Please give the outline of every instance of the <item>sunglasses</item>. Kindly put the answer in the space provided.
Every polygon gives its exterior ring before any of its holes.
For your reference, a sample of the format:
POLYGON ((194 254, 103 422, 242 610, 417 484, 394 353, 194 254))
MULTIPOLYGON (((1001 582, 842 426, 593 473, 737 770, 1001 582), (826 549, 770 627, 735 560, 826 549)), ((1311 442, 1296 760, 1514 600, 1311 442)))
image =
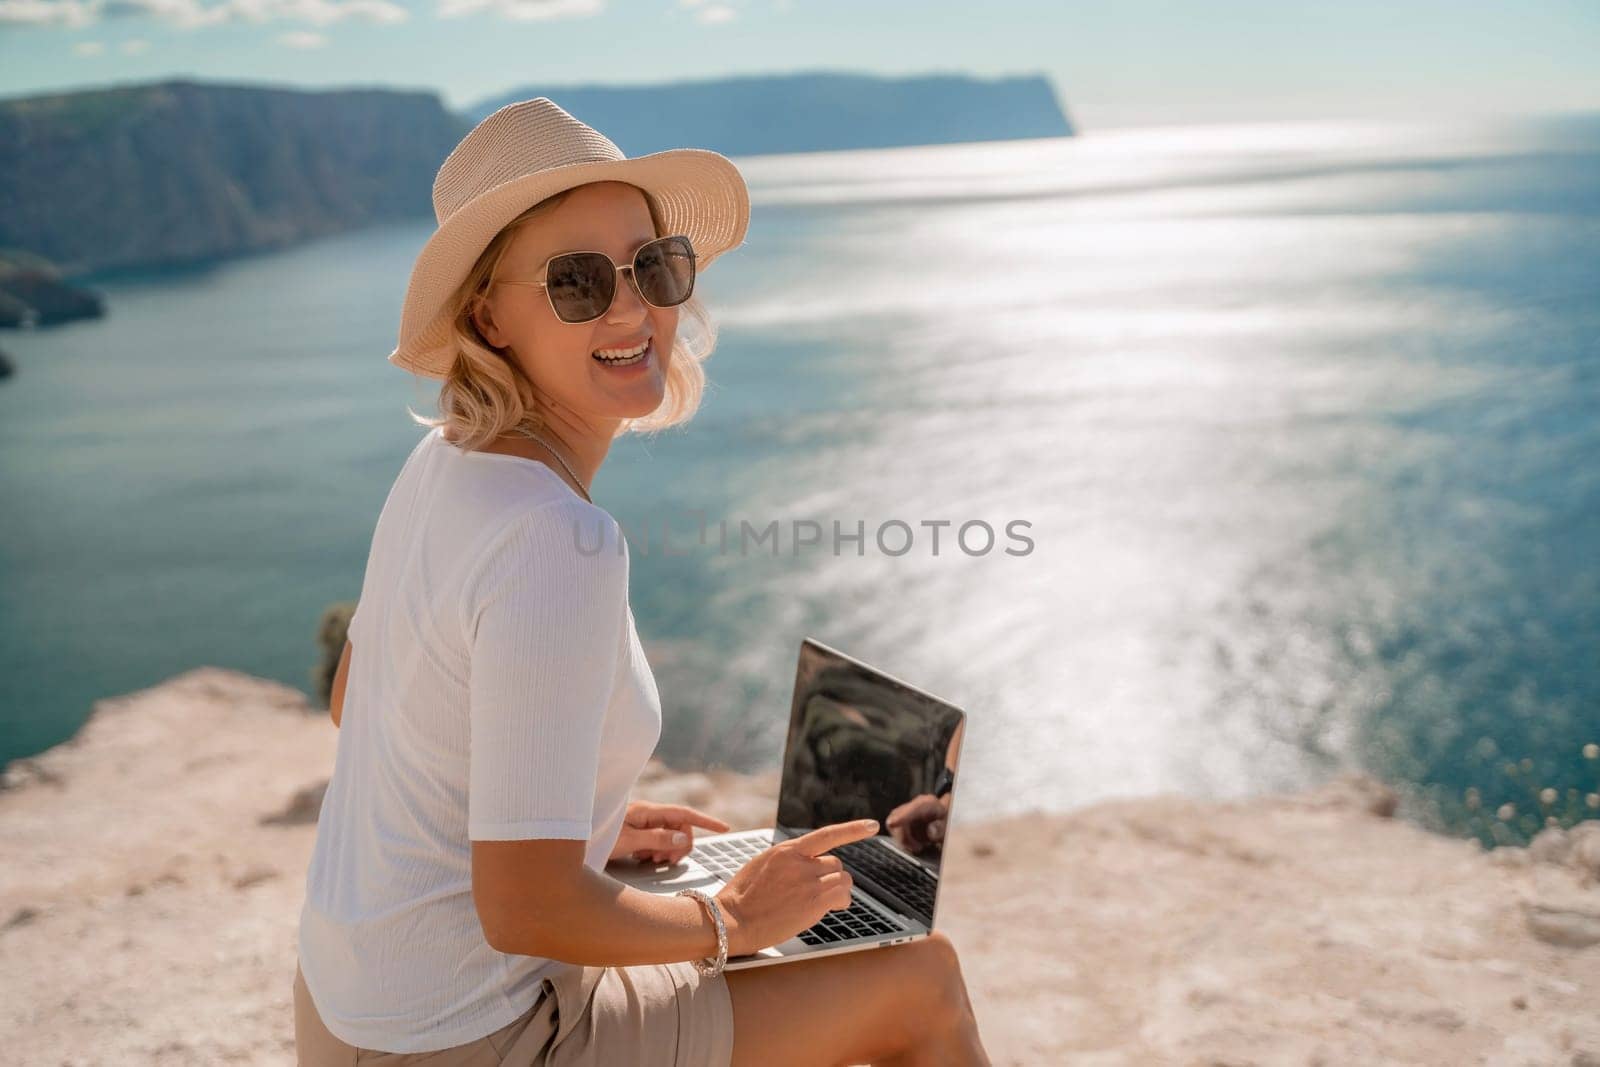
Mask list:
POLYGON ((636 251, 630 264, 619 266, 604 253, 595 251, 572 251, 553 256, 544 263, 542 280, 504 280, 500 283, 543 286, 553 310, 561 321, 573 324, 591 322, 608 312, 616 296, 618 274, 627 271, 641 300, 659 309, 682 305, 692 295, 696 275, 694 251, 688 236, 674 235, 650 240, 636 251))

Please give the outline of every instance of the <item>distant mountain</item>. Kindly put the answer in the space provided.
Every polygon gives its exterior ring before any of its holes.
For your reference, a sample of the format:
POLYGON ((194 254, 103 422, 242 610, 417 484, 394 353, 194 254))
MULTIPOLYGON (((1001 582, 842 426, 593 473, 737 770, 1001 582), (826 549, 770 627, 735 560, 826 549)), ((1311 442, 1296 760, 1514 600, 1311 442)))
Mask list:
POLYGON ((431 214, 431 184, 441 161, 471 126, 431 93, 374 89, 319 91, 173 81, 0 101, 0 246, 26 250, 53 261, 66 277, 106 269, 179 264, 270 248, 387 219, 431 214))
POLYGON ((431 187, 438 167, 473 124, 505 102, 543 95, 608 135, 631 157, 682 145, 744 155, 1072 135, 1073 130, 1048 79, 1038 75, 985 80, 956 74, 895 78, 821 72, 717 79, 640 87, 530 87, 481 104, 465 115, 451 112, 430 92, 379 89, 309 90, 177 80, 0 100, 0 250, 36 257, 0 279, 0 327, 54 322, 101 312, 92 295, 74 291, 71 283, 96 272, 201 262, 292 243, 393 218, 431 217, 431 187))
POLYGON ((1048 78, 1041 75, 984 79, 961 75, 891 77, 819 72, 768 76, 745 76, 647 86, 530 86, 482 101, 465 111, 474 123, 508 103, 543 95, 609 137, 630 157, 685 146, 708 148, 730 156, 1068 136, 1075 132, 1048 78))

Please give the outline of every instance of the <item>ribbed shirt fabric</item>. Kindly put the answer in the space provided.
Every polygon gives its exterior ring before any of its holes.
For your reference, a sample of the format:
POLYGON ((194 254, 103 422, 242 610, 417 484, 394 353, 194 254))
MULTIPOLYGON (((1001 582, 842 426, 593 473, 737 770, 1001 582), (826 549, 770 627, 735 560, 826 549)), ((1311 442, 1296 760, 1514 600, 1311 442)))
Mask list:
POLYGON ((470 840, 552 838, 586 840, 585 864, 601 870, 620 832, 629 792, 660 737, 659 695, 637 635, 628 598, 629 551, 619 525, 605 510, 582 499, 550 467, 526 458, 458 449, 433 428, 412 450, 390 490, 377 522, 350 637, 352 646, 335 765, 321 808, 298 932, 300 967, 319 1012, 333 1035, 356 1047, 403 1053, 435 1051, 474 1041, 510 1023, 534 1004, 551 960, 498 952, 485 941, 471 894, 470 840))

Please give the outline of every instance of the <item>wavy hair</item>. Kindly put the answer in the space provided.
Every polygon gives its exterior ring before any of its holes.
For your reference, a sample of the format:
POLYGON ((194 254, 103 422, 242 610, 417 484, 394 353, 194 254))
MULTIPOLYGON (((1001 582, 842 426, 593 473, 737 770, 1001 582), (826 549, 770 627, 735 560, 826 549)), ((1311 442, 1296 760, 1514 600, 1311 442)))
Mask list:
MULTIPOLYGON (((407 410, 415 422, 428 427, 447 427, 456 446, 470 450, 518 427, 535 432, 545 424, 534 385, 514 360, 483 338, 470 312, 487 297, 500 263, 520 227, 538 219, 556 207, 570 194, 570 188, 540 201, 513 219, 489 242, 447 304, 457 353, 438 393, 438 418, 407 410)), ((669 362, 663 401, 650 415, 622 420, 616 435, 653 432, 689 421, 699 407, 706 379, 702 364, 716 346, 718 328, 697 295, 678 307, 682 313, 669 362)), ((656 236, 663 236, 659 206, 648 192, 641 190, 647 202, 656 236)))

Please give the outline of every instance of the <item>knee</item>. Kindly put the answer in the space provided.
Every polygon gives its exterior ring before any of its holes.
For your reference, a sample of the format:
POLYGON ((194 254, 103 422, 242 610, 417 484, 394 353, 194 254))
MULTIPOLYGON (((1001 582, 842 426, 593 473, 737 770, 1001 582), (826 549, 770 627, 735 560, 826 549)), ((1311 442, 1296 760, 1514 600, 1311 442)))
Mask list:
POLYGON ((946 933, 937 930, 931 932, 923 941, 927 952, 944 968, 959 972, 960 962, 954 943, 946 933))
POLYGON ((948 1009, 949 1017, 954 1018, 964 1014, 968 1009, 967 993, 957 951, 951 939, 941 931, 934 931, 922 941, 929 964, 929 974, 935 978, 936 991, 944 1008, 948 1009))

